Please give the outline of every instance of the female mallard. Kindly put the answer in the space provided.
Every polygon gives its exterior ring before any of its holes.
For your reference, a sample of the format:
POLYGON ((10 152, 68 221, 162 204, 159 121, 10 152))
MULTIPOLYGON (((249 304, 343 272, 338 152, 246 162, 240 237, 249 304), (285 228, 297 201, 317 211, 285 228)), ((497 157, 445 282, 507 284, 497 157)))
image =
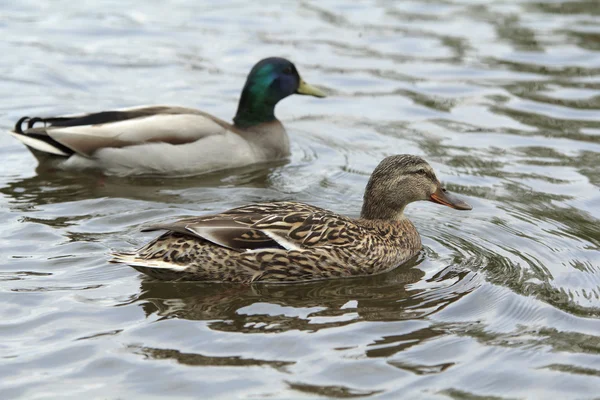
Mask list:
POLYGON ((303 81, 293 63, 283 58, 267 58, 257 63, 249 73, 241 95, 236 115, 231 124, 196 109, 166 106, 146 106, 87 114, 46 118, 34 118, 24 117, 19 120, 11 134, 30 148, 35 156, 50 155, 59 168, 79 170, 84 169, 99 169, 110 175, 192 175, 281 159, 289 156, 289 142, 284 126, 275 118, 274 109, 279 101, 295 93, 320 97, 326 97, 323 92, 303 81), (36 123, 44 123, 36 128, 36 123))
POLYGON ((352 219, 317 207, 295 202, 262 203, 240 207, 219 214, 185 219, 169 224, 162 224, 150 227, 144 231, 163 230, 168 231, 134 253, 116 253, 111 261, 126 264, 152 277, 167 280, 224 281, 237 282, 279 282, 302 281, 376 274, 391 270, 414 256, 421 248, 420 236, 414 226, 402 213, 406 205, 417 200, 428 200, 460 210, 470 210, 471 206, 445 191, 428 163, 420 157, 408 155, 398 155, 385 158, 374 171, 367 185, 360 218, 352 219))

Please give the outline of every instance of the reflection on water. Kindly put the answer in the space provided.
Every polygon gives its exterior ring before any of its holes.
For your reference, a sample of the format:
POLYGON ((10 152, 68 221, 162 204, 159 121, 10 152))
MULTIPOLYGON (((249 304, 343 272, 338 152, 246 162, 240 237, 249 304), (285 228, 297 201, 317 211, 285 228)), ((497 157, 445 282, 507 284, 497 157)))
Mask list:
POLYGON ((172 203, 177 202, 177 192, 183 190, 191 188, 238 187, 250 187, 263 188, 267 187, 269 174, 277 165, 282 165, 282 162, 265 165, 257 165, 241 170, 237 169, 196 177, 172 179, 161 177, 153 177, 130 179, 120 179, 87 172, 81 174, 59 171, 42 171, 38 170, 35 176, 9 181, 4 187, 0 188, 0 192, 10 198, 10 203, 14 205, 23 204, 32 204, 39 205, 57 203, 68 201, 75 201, 105 197, 121 197, 131 199, 161 201, 165 203, 172 203))
POLYGON ((292 156, 289 161, 187 179, 143 178, 125 179, 47 170, 10 136, 0 134, 0 154, 5 168, 0 173, 0 316, 0 390, 5 398, 184 398, 211 397, 298 398, 595 398, 600 374, 600 96, 599 9, 595 1, 541 1, 481 2, 468 0, 387 2, 303 2, 288 6, 231 1, 214 4, 177 0, 140 4, 124 2, 22 2, 3 6, 0 49, 11 56, 0 59, 0 128, 9 129, 22 114, 51 115, 155 103, 195 106, 226 119, 232 116, 248 68, 262 57, 277 55, 292 58, 309 79, 332 93, 324 102, 294 95, 276 108, 291 136, 292 156), (218 211, 254 201, 299 200, 357 217, 368 175, 384 156, 408 152, 426 157, 448 188, 468 199, 475 209, 467 214, 420 202, 406 209, 423 237, 424 249, 413 262, 381 276, 294 285, 231 285, 154 282, 125 267, 106 263, 109 251, 139 246, 154 235, 139 233, 144 224, 218 211))
POLYGON ((292 329, 309 330, 343 325, 356 319, 379 321, 408 319, 422 317, 462 296, 465 293, 446 296, 428 302, 418 296, 423 290, 409 288, 410 284, 419 281, 425 273, 408 263, 405 267, 379 276, 357 279, 338 280, 300 284, 284 284, 244 285, 187 283, 177 285, 145 279, 141 285, 140 295, 135 301, 141 301, 144 311, 149 315, 155 313, 162 317, 174 317, 195 320, 219 320, 209 325, 212 329, 252 333, 256 330, 283 331, 292 329), (304 318, 296 314, 298 309, 306 309, 307 313, 304 318), (287 315, 285 310, 292 311, 293 316, 287 315))

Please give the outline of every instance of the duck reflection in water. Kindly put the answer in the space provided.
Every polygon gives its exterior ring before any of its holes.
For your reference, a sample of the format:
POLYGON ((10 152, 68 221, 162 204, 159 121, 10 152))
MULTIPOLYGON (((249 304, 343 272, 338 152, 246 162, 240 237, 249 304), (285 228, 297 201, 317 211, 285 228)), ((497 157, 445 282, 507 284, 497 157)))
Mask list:
POLYGON ((430 288, 413 288, 414 284, 422 280, 425 273, 416 267, 424 260, 422 252, 404 267, 380 275, 340 280, 319 281, 292 285, 273 284, 253 285, 229 283, 165 282, 144 278, 141 285, 140 294, 134 301, 140 303, 147 316, 156 314, 163 318, 176 318, 211 321, 209 327, 216 330, 249 333, 271 331, 306 330, 311 331, 350 324, 360 320, 375 321, 396 321, 427 317, 474 290, 474 286, 461 284, 462 279, 471 273, 451 265, 428 280, 434 282, 430 288), (438 289, 441 284, 446 289, 438 289))

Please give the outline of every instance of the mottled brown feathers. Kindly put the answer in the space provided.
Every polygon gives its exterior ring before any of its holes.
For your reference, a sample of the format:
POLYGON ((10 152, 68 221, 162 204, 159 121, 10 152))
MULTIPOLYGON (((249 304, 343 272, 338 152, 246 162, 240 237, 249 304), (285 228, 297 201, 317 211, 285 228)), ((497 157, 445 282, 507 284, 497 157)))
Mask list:
POLYGON ((146 274, 159 279, 244 282, 294 282, 378 274, 394 268, 413 257, 421 248, 421 240, 416 228, 403 214, 404 207, 412 201, 427 200, 458 209, 467 210, 471 207, 442 188, 431 167, 422 158, 409 155, 398 155, 385 158, 374 171, 366 188, 361 218, 353 219, 310 205, 294 202, 280 202, 260 203, 236 208, 219 214, 185 219, 173 223, 154 226, 147 229, 168 231, 134 253, 117 253, 112 261, 128 264, 146 274))
POLYGON ((256 203, 219 214, 181 220, 173 224, 153 226, 146 230, 165 229, 169 230, 133 254, 116 254, 113 261, 128 263, 139 271, 158 279, 245 282, 284 282, 313 280, 376 274, 392 269, 416 254, 421 246, 419 235, 410 221, 406 220, 390 222, 386 221, 355 220, 306 204, 292 202, 256 203), (226 234, 219 238, 212 236, 207 239, 202 233, 215 231, 217 225, 226 234), (158 260, 174 268, 152 267, 154 260, 158 260), (227 226, 234 227, 228 231, 227 226))

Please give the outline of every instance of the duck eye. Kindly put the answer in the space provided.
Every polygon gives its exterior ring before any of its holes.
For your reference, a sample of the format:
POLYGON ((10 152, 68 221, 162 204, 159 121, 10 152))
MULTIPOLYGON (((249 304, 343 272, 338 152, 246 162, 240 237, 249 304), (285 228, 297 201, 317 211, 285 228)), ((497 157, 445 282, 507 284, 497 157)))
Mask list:
POLYGON ((284 68, 283 71, 284 74, 291 74, 292 72, 292 67, 290 66, 288 66, 284 68))
POLYGON ((417 174, 422 175, 427 175, 427 171, 424 169, 420 169, 416 171, 417 174))

